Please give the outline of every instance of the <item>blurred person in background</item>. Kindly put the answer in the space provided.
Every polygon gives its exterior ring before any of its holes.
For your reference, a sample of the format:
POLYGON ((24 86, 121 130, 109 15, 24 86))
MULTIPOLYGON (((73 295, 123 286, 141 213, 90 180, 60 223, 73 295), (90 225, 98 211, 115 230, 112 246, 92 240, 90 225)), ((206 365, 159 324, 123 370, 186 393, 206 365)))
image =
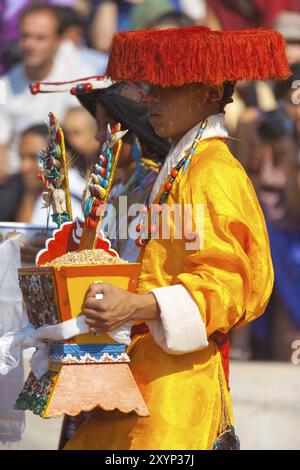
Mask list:
POLYGON ((265 114, 258 128, 259 137, 262 143, 262 157, 257 180, 257 193, 265 214, 268 230, 275 273, 275 286, 267 315, 254 326, 254 334, 268 345, 268 349, 273 359, 289 361, 292 353, 291 346, 292 342, 300 337, 300 316, 299 309, 300 295, 299 291, 300 279, 300 199, 299 174, 298 143, 295 135, 293 122, 287 117, 285 113, 280 110, 275 112, 265 114))
POLYGON ((179 28, 183 27, 194 26, 196 22, 186 14, 182 12, 176 11, 170 11, 160 16, 153 21, 147 24, 146 27, 148 29, 160 29, 179 28))
POLYGON ((76 167, 85 180, 87 172, 95 161, 99 153, 99 144, 95 137, 97 130, 96 124, 90 113, 81 106, 70 108, 61 124, 64 132, 66 143, 70 157, 70 163, 72 167, 76 167))
MULTIPOLYGON (((254 183, 254 185, 259 170, 261 158, 261 143, 258 134, 258 127, 262 120, 264 113, 256 98, 248 101, 248 106, 239 119, 236 136, 238 140, 236 143, 236 147, 239 152, 239 159, 254 183)), ((274 97, 276 108, 273 110, 281 109, 292 122, 293 124, 295 135, 299 143, 300 129, 300 105, 292 102, 292 96, 296 97, 298 93, 300 103, 300 95, 298 90, 293 88, 300 78, 300 64, 295 64, 291 66, 292 75, 288 80, 277 82, 272 84, 272 92, 274 97)))
POLYGON ((277 17, 274 25, 274 29, 280 32, 284 37, 286 41, 287 45, 287 58, 290 65, 292 65, 300 62, 300 12, 299 14, 300 6, 300 1, 299 4, 299 8, 297 13, 293 12, 285 11, 280 13, 277 17))
MULTIPOLYGON (((181 1, 177 0, 145 0, 137 4, 132 9, 131 15, 132 27, 134 30, 151 29, 151 27, 162 29, 177 27, 186 27, 195 24, 194 15, 192 16, 185 12, 181 1), (160 28, 159 21, 162 21, 160 28), (155 24, 158 26, 151 26, 155 24)), ((197 13, 197 6, 203 2, 196 2, 196 8, 191 10, 197 13)), ((187 4, 194 3, 189 1, 188 0, 187 4)))
POLYGON ((112 0, 99 0, 95 2, 93 13, 91 16, 91 46, 101 52, 108 53, 111 45, 112 38, 115 32, 121 30, 132 29, 132 26, 130 18, 130 13, 132 6, 135 2, 139 2, 144 0, 130 0, 126 1, 112 0))
POLYGON ((62 123, 62 127, 64 132, 69 163, 68 173, 71 196, 73 219, 77 217, 83 218, 81 202, 87 179, 87 174, 90 168, 97 158, 99 154, 99 144, 95 138, 96 130, 96 126, 95 122, 88 112, 83 108, 77 105, 77 107, 71 108, 67 113, 62 123))
POLYGON ((258 195, 263 207, 267 219, 271 224, 280 229, 292 229, 300 227, 300 209, 299 205, 300 197, 299 188, 293 184, 295 176, 297 176, 299 170, 298 149, 298 144, 295 133, 294 124, 281 109, 274 112, 264 114, 262 121, 258 128, 258 133, 261 143, 261 160, 256 183, 258 195))
MULTIPOLYGON (((125 30, 138 30, 147 28, 152 23, 162 16, 169 13, 176 12, 182 13, 196 23, 203 22, 206 15, 205 0, 102 0, 98 0, 91 16, 91 43, 93 47, 102 52, 108 52, 110 48, 112 38, 115 32, 125 30)), ((179 26, 186 26, 189 24, 182 24, 179 26)))
MULTIPOLYGON (((86 172, 92 161, 97 157, 98 144, 95 138, 95 124, 87 111, 82 108, 72 108, 68 111, 62 124, 65 135, 68 166, 68 172, 72 206, 73 218, 82 217, 81 202, 82 195, 85 187, 85 180, 86 172)), ((44 202, 41 194, 44 189, 40 181, 37 177, 38 171, 38 159, 37 154, 43 149, 47 148, 47 142, 48 130, 46 125, 35 125, 25 130, 22 134, 20 142, 21 172, 25 187, 23 198, 19 207, 17 221, 47 226, 47 210, 42 208, 44 202)), ((50 217, 50 225, 54 226, 52 223, 50 217)))
POLYGON ((7 71, 12 66, 21 60, 21 55, 18 43, 19 35, 19 22, 23 12, 29 7, 35 4, 67 6, 77 8, 82 15, 84 14, 84 9, 82 3, 87 3, 83 0, 39 0, 38 2, 34 0, 1 0, 0 5, 0 75, 7 71))
MULTIPOLYGON (((300 99, 299 88, 292 87, 300 78, 300 64, 295 64, 291 67, 292 75, 288 80, 274 83, 274 94, 277 104, 277 111, 266 113, 255 107, 248 109, 249 120, 242 119, 239 125, 238 137, 241 139, 238 144, 242 158, 242 162, 253 182, 266 215, 276 276, 275 290, 269 309, 270 315, 267 323, 268 316, 254 325, 254 343, 258 348, 254 355, 258 353, 265 357, 269 357, 282 360, 289 360, 291 352, 291 343, 299 334, 298 296, 296 287, 299 282, 299 264, 300 242, 299 234, 300 224, 300 174, 299 170, 300 154, 300 99), (252 119, 249 110, 253 113, 252 119)), ((244 337, 234 333, 232 341, 232 356, 237 357, 251 357, 251 330, 244 329, 244 337)))
MULTIPOLYGON (((44 247, 45 240, 50 236, 46 232, 48 215, 48 211, 44 208, 44 202, 42 196, 44 188, 37 176, 38 172, 38 159, 37 155, 41 150, 47 147, 48 128, 45 124, 31 126, 21 134, 19 151, 21 162, 20 170, 24 187, 24 191, 22 197, 19 202, 16 221, 45 227, 45 233, 38 236, 38 239, 33 239, 27 243, 22 245, 22 261, 28 263, 34 263, 35 257, 38 251, 44 247)), ((80 107, 71 109, 67 113, 63 124, 65 132, 67 157, 69 164, 69 169, 68 171, 73 217, 77 217, 82 218, 81 200, 85 185, 85 174, 91 163, 96 158, 97 154, 98 144, 94 137, 96 129, 95 123, 87 111, 80 107)), ((49 228, 57 228, 49 218, 49 228)))
POLYGON ((281 82, 276 82, 274 89, 274 93, 278 102, 278 106, 290 120, 292 123, 295 137, 298 143, 298 158, 300 162, 300 62, 299 62, 291 66, 292 76, 288 80, 281 82))
POLYGON ((20 171, 21 173, 24 185, 24 193, 18 209, 18 213, 16 219, 17 222, 34 223, 42 225, 44 221, 46 227, 46 213, 43 218, 41 207, 39 216, 35 215, 37 202, 38 201, 43 190, 43 186, 41 182, 37 177, 38 169, 38 159, 37 154, 43 149, 47 148, 47 142, 48 130, 46 124, 39 124, 28 128, 23 132, 20 139, 19 152, 21 163, 20 171))
MULTIPOLYGON (((18 149, 20 134, 27 128, 33 125, 42 123, 47 117, 50 110, 57 116, 58 120, 62 120, 68 108, 76 104, 76 100, 70 95, 58 96, 38 95, 34 100, 29 90, 29 82, 38 80, 55 81, 64 79, 72 79, 79 75, 79 71, 85 75, 89 75, 90 69, 83 64, 68 60, 61 56, 57 55, 61 42, 61 34, 56 7, 36 5, 24 11, 20 24, 20 45, 22 53, 22 62, 16 65, 2 78, 5 91, 5 102, 0 108, 0 186, 5 186, 5 183, 9 184, 8 176, 18 173, 20 164, 18 149)), ((10 191, 10 185, 6 190, 10 191)))
POLYGON ((49 236, 46 231, 47 223, 47 216, 41 207, 41 194, 43 190, 43 186, 37 177, 38 169, 38 160, 37 155, 39 151, 47 146, 47 141, 48 131, 45 124, 41 124, 30 127, 23 132, 20 139, 19 153, 21 160, 21 164, 20 171, 24 187, 24 191, 20 200, 16 217, 16 222, 30 223, 45 226, 45 233, 36 234, 25 242, 24 239, 21 243, 21 262, 34 265, 36 254, 44 247, 45 241, 49 236))
MULTIPOLYGON (((300 41, 299 11, 300 7, 299 0, 244 0, 240 1, 224 0, 207 0, 207 17, 206 24, 211 27, 224 30, 258 27, 269 27, 280 31, 287 41, 287 54, 290 64, 294 64, 299 52, 297 45, 300 41)), ((257 111, 259 109, 265 112, 276 110, 277 104, 272 89, 271 82, 250 82, 237 82, 234 101, 226 115, 226 124, 230 131, 231 135, 236 135, 244 140, 244 129, 248 141, 248 134, 253 141, 253 129, 258 118, 257 111), (242 130, 239 128, 242 123, 242 130)), ((242 162, 248 159, 248 155, 244 155, 244 150, 247 151, 247 146, 236 144, 232 140, 230 147, 239 157, 242 162)))
POLYGON ((106 68, 108 59, 108 55, 104 52, 100 52, 87 46, 87 22, 80 15, 77 11, 69 7, 58 7, 57 11, 62 39, 61 45, 59 49, 59 54, 62 54, 68 61, 71 56, 74 63, 87 63, 91 70, 90 75, 104 75, 106 68))
POLYGON ((278 14, 284 10, 289 11, 299 12, 299 0, 206 0, 207 12, 206 24, 210 27, 216 29, 230 30, 233 29, 245 29, 250 28, 265 27, 269 28, 273 27, 274 22, 278 14))

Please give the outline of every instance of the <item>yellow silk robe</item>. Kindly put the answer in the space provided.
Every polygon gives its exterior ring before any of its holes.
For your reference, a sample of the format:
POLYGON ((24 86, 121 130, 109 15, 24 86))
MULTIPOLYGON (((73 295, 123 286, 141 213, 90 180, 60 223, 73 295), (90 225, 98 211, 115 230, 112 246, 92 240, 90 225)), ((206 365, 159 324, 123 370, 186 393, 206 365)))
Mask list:
MULTIPOLYGON (((167 204, 193 204, 193 227, 197 229, 194 210, 197 204, 204 204, 204 239, 200 250, 186 251, 185 239, 174 239, 172 218, 171 220, 171 239, 153 238, 142 251, 140 258, 142 269, 137 290, 143 293, 159 287, 182 283, 196 302, 206 327, 208 339, 216 330, 226 334, 233 328, 247 324, 262 314, 270 296, 273 284, 273 272, 268 239, 264 218, 252 185, 243 168, 231 154, 221 138, 212 138, 200 142, 188 168, 184 174, 180 173, 174 182, 167 204)), ((131 352, 131 368, 150 411, 150 417, 145 418, 117 413, 94 412, 80 428, 67 445, 65 449, 101 449, 122 450, 126 449, 175 450, 211 449, 219 431, 221 410, 219 371, 225 384, 221 356, 217 346, 211 338, 207 347, 199 351, 180 355, 167 354, 155 343, 150 333, 137 340, 131 352)), ((225 393, 228 408, 232 419, 230 396, 226 389, 225 393)))

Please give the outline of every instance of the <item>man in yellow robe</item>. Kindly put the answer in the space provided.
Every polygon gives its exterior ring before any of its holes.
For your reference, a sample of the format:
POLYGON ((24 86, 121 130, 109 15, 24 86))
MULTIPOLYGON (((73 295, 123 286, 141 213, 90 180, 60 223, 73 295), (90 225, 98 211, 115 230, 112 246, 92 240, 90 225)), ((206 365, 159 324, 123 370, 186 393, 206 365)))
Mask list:
POLYGON ((268 239, 264 218, 251 183, 243 169, 226 146, 227 134, 224 124, 224 107, 231 99, 234 79, 279 77, 284 78, 289 74, 281 36, 273 32, 265 32, 267 40, 255 31, 247 32, 243 46, 243 32, 231 33, 229 45, 225 33, 214 33, 204 28, 188 28, 172 31, 120 33, 115 37, 108 72, 115 79, 142 80, 150 84, 149 97, 150 121, 157 135, 171 138, 172 146, 151 192, 149 203, 164 208, 142 224, 153 236, 149 239, 142 230, 139 238, 141 271, 136 295, 104 283, 92 285, 82 308, 92 332, 109 331, 130 320, 146 322, 150 331, 135 337, 130 351, 131 368, 150 411, 150 416, 146 418, 114 412, 94 412, 67 444, 66 449, 153 450, 181 450, 238 448, 238 441, 234 433, 231 404, 227 384, 226 358, 221 346, 220 337, 224 340, 232 329, 249 323, 264 312, 273 287, 273 272, 268 239), (197 43, 201 51, 212 40, 224 51, 234 70, 225 67, 214 84, 211 58, 205 56, 205 64, 195 68, 195 57, 182 56, 189 74, 184 79, 174 56, 174 39, 180 39, 190 51, 197 43), (175 205, 190 209, 190 220, 184 224, 182 236, 177 236, 178 223, 176 217, 164 215, 175 205), (254 75, 250 73, 248 56, 260 42, 266 47, 256 55, 257 66, 254 75), (144 60, 145 46, 150 40, 155 63, 148 68, 144 60), (237 47, 244 52, 247 66, 234 69, 237 47), (279 57, 276 71, 272 62, 274 47, 279 57), (162 225, 166 218, 170 235, 165 236, 162 225), (103 300, 95 300, 96 293, 103 293, 103 300), (270 70, 264 70, 270 61, 270 70))

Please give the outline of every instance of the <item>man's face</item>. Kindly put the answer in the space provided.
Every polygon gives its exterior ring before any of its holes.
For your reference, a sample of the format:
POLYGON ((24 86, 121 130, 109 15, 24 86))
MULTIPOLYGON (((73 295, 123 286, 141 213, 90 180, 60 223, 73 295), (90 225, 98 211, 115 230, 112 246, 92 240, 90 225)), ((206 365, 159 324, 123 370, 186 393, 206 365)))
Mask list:
POLYGON ((21 138, 19 151, 21 159, 21 173, 27 190, 35 192, 42 189, 41 184, 37 177, 38 169, 38 159, 37 155, 42 149, 47 147, 47 142, 46 138, 38 134, 29 132, 31 133, 27 133, 21 138))
POLYGON ((269 143, 265 143, 261 146, 262 158, 258 174, 257 184, 258 196, 268 219, 274 222, 282 220, 286 214, 287 210, 285 195, 286 186, 295 173, 296 175, 298 170, 297 151, 297 145, 293 138, 289 136, 283 136, 269 143))
POLYGON ((163 88, 156 86, 151 86, 149 90, 149 120, 156 134, 162 137, 168 137, 173 138, 184 134, 203 119, 203 114, 208 94, 208 87, 200 84, 191 84, 186 86, 170 88, 163 88))
POLYGON ((38 67, 50 63, 53 59, 56 53, 60 43, 60 38, 57 30, 58 26, 56 18, 51 13, 43 12, 34 12, 36 13, 29 14, 23 18, 20 29, 20 45, 23 57, 23 62, 26 67, 38 67))

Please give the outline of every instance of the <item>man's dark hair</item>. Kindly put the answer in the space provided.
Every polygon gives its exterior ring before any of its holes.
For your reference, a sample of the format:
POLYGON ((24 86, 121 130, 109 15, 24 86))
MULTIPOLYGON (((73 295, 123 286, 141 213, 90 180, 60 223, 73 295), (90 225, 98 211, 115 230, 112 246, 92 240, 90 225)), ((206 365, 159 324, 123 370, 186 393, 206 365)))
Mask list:
POLYGON ((175 28, 178 28, 194 26, 195 24, 194 20, 186 14, 182 12, 176 11, 174 11, 176 10, 165 13, 149 23, 147 25, 146 29, 158 28, 159 27, 164 25, 165 24, 170 24, 174 25, 175 28))
POLYGON ((48 137, 48 129, 46 125, 44 124, 35 124, 37 125, 33 125, 25 129, 22 133, 22 137, 25 135, 30 133, 39 135, 40 136, 46 138, 48 137))
POLYGON ((75 26, 79 28, 84 32, 85 30, 85 24, 78 12, 73 9, 74 8, 68 7, 64 7, 59 6, 55 7, 58 20, 59 24, 59 30, 60 34, 64 34, 70 27, 75 26))
POLYGON ((233 101, 232 97, 234 92, 235 86, 235 82, 225 82, 224 85, 224 90, 222 98, 219 105, 219 112, 224 112, 224 110, 225 106, 233 101))
POLYGON ((258 127, 258 134, 263 142, 273 142, 280 138, 285 136, 292 137, 294 136, 294 129, 293 122, 288 119, 284 113, 280 110, 273 111, 264 113, 262 121, 258 127))
POLYGON ((57 11, 59 7, 54 6, 50 5, 46 5, 38 3, 35 3, 25 9, 21 16, 20 21, 21 24, 24 19, 24 18, 32 14, 39 13, 47 13, 53 16, 55 19, 57 23, 57 34, 60 35, 62 34, 61 25, 59 20, 58 13, 57 11))

